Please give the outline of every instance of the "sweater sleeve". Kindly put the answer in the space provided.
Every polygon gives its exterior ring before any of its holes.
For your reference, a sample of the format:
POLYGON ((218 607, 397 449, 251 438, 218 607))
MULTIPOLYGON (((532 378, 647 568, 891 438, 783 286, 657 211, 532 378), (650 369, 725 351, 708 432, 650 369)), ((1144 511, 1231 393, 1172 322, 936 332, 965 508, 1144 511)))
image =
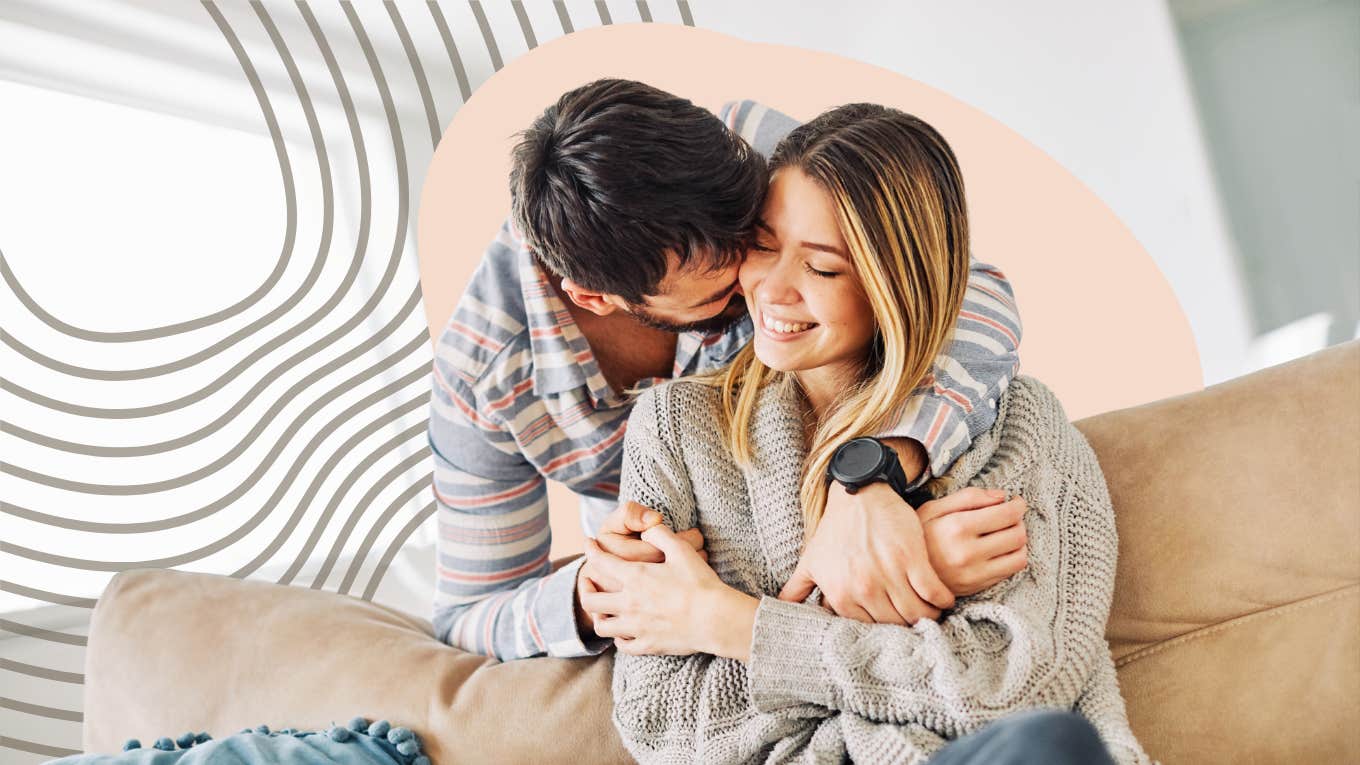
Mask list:
MULTIPOLYGON (((834 717, 834 712, 807 704, 772 714, 759 713, 750 705, 745 666, 740 662, 707 654, 683 656, 616 654, 612 684, 614 703, 612 719, 626 748, 640 763, 667 762, 735 763, 815 761, 810 748, 821 720, 834 717)), ((627 424, 619 501, 633 500, 661 513, 666 524, 678 532, 696 526, 695 503, 689 473, 679 453, 679 438, 670 415, 668 400, 674 386, 666 383, 640 393, 627 424)), ((840 745, 833 721, 819 739, 817 745, 834 753, 840 745)))
POLYGON ((983 592, 961 599, 937 621, 924 619, 909 627, 865 624, 808 605, 763 598, 758 606, 749 667, 753 705, 760 711, 775 711, 788 704, 812 703, 880 722, 919 721, 953 740, 1010 713, 1029 708, 1072 709, 1109 655, 1104 633, 1113 594, 1117 542, 1113 511, 1094 453, 1077 430, 1067 422, 1051 393, 1024 385, 1026 397, 1047 393, 1051 400, 1023 408, 1038 413, 1039 422, 1006 423, 1018 433, 1018 440, 1002 446, 1031 452, 1022 466, 1007 475, 984 478, 986 486, 996 481, 1027 498, 1028 567, 983 592), (1099 497, 1085 489, 1099 485, 1099 497))

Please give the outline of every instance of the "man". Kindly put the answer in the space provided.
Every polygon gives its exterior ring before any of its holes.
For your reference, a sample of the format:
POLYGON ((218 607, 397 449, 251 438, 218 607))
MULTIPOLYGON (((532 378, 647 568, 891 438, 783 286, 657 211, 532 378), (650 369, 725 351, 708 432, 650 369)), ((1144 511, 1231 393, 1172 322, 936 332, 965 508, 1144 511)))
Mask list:
MULTIPOLYGON (((604 79, 566 93, 533 123, 515 150, 511 180, 513 214, 489 249, 437 344, 429 435, 434 458, 439 534, 434 624, 438 638, 454 646, 502 658, 595 655, 610 644, 592 633, 593 618, 579 609, 579 593, 595 586, 584 558, 552 569, 545 479, 561 481, 582 497, 582 528, 609 553, 634 561, 660 561, 660 552, 637 536, 659 516, 635 505, 616 508, 624 429, 635 389, 723 365, 751 338, 752 328, 735 278, 761 206, 767 180, 764 156, 797 123, 751 102, 725 107, 721 119, 686 100, 637 82, 604 79)), ((968 579, 984 560, 968 558, 983 525, 1019 525, 1023 499, 969 511, 988 524, 958 522, 947 556, 942 541, 931 546, 913 509, 887 485, 875 482, 853 495, 832 484, 825 517, 782 597, 801 600, 816 583, 837 613, 868 621, 909 623, 953 605, 953 598, 995 583, 968 579)), ((1019 321, 1010 288, 1001 272, 975 261, 956 334, 894 429, 880 434, 896 451, 913 488, 943 471, 996 419, 995 403, 1018 367, 1019 321)), ((678 535, 702 551, 698 530, 678 535)))

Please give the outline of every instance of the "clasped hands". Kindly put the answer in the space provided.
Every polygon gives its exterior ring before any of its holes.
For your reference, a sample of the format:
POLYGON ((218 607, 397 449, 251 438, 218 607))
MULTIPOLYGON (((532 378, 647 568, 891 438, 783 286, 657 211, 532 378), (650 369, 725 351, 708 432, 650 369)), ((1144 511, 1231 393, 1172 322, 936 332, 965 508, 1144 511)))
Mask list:
MULTIPOLYGON (((871 484, 852 495, 834 482, 829 490, 826 513, 778 598, 799 603, 820 586, 824 606, 838 615, 872 623, 910 625, 922 618, 936 619, 960 597, 979 592, 1026 568, 1027 540, 1023 517, 1027 507, 1022 496, 1007 500, 1006 492, 969 487, 913 509, 884 483, 871 484)), ((702 535, 698 528, 675 532, 663 525, 661 513, 628 501, 608 516, 595 539, 586 539, 586 559, 577 578, 577 618, 583 633, 612 639, 623 653, 684 655, 701 652, 745 660, 758 600, 725 584, 708 564, 702 535)))

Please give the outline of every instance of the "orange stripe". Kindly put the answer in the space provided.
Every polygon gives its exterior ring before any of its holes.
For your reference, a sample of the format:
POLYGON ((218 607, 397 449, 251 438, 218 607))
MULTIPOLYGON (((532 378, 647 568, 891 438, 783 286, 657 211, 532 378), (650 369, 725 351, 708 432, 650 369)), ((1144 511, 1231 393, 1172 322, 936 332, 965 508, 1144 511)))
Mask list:
POLYGON ((501 582, 517 577, 534 570, 548 560, 549 552, 544 552, 539 558, 517 567, 510 569, 480 574, 467 572, 456 572, 437 563, 438 571, 441 577, 455 582, 488 584, 501 582))
POLYGON ((466 337, 476 344, 494 352, 498 352, 505 346, 495 342, 488 337, 453 319, 450 323, 450 327, 466 337))
POLYGON ((496 411, 510 405, 519 396, 531 388, 534 380, 530 378, 513 387, 506 395, 501 398, 487 404, 487 412, 496 411))
POLYGON ((450 398, 463 413, 467 417, 475 424, 487 430, 500 430, 495 424, 483 418, 462 400, 461 396, 450 387, 441 375, 436 372, 434 376, 438 384, 448 393, 450 398))
POLYGON ((456 509, 472 507, 478 507, 496 503, 519 497, 537 487, 542 483, 542 476, 537 476, 529 481, 514 488, 494 494, 468 498, 455 498, 441 493, 436 487, 434 491, 437 497, 447 505, 456 509))
POLYGON ((612 445, 622 438, 626 429, 626 422, 613 434, 599 443, 591 447, 580 449, 562 456, 546 464, 541 472, 547 473, 584 458, 596 454, 612 445))
POLYGON ((937 410, 937 414, 926 437, 926 443, 924 444, 928 449, 930 445, 935 443, 948 411, 947 407, 941 407, 937 410))
POLYGON ((970 311, 961 311, 959 315, 963 318, 968 318, 991 326, 1003 333, 1010 339, 1013 345, 1018 346, 1018 338, 1004 325, 990 318, 970 311))

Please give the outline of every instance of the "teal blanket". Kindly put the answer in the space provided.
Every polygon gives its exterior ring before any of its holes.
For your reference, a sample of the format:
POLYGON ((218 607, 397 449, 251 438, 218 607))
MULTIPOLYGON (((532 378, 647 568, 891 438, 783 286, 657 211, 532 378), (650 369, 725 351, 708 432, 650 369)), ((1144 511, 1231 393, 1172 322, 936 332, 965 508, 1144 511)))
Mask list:
POLYGON ((146 748, 136 739, 129 739, 119 754, 77 754, 50 761, 44 765, 225 765, 268 763, 297 763, 301 765, 430 765, 430 759, 422 753, 417 736, 409 728, 392 726, 384 719, 370 724, 363 717, 355 717, 344 726, 334 726, 324 731, 299 731, 289 728, 273 731, 264 725, 246 729, 221 739, 214 739, 205 732, 187 732, 173 740, 164 736, 146 748))

